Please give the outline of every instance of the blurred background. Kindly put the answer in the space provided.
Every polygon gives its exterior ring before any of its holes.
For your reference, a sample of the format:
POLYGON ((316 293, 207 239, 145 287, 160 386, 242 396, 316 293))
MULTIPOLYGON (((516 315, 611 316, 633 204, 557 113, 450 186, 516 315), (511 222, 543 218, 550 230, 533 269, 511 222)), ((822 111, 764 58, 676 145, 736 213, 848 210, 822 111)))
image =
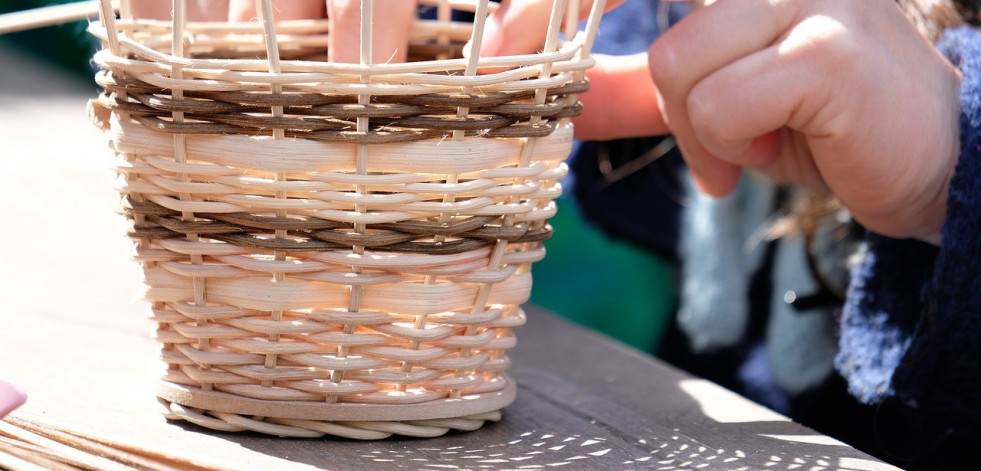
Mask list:
MULTIPOLYGON (((659 205, 639 201, 636 208, 618 207, 609 211, 587 211, 574 195, 589 193, 587 206, 601 204, 607 194, 630 192, 631 186, 662 185, 669 200, 681 192, 644 171, 629 175, 621 181, 599 189, 577 186, 575 172, 596 172, 596 153, 612 154, 612 161, 625 160, 651 147, 652 143, 628 143, 585 143, 577 146, 577 154, 570 163, 574 171, 565 185, 564 195, 557 201, 559 212, 553 219, 554 237, 546 243, 547 258, 534 266, 533 302, 578 323, 608 335, 644 352, 656 352, 676 305, 677 270, 669 251, 658 251, 658 247, 673 242, 655 241, 654 249, 621 230, 617 236, 599 228, 596 219, 612 213, 615 217, 658 217, 659 205)), ((90 90, 90 96, 95 97, 99 88, 93 83, 93 67, 90 61, 96 45, 86 32, 86 20, 57 26, 0 35, 0 51, 9 50, 13 59, 0 68, 0 90, 10 92, 15 89, 14 76, 3 68, 18 67, 17 60, 41 61, 75 90, 90 90)), ((594 51, 608 54, 630 54, 646 50, 658 31, 658 1, 631 0, 604 17, 594 51)), ((65 0, 0 0, 0 14, 70 2, 65 0)), ((669 20, 664 14, 680 17, 681 11, 663 9, 660 13, 661 24, 669 20)), ((664 227, 676 227, 675 221, 665 221, 664 227)))

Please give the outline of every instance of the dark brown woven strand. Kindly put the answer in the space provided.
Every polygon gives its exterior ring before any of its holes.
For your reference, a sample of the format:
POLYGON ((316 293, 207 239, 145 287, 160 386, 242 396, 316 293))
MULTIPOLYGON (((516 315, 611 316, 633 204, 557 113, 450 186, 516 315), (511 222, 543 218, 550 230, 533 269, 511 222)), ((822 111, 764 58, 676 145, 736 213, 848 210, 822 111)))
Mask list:
POLYGON ((478 134, 493 137, 541 137, 549 135, 556 126, 551 120, 532 125, 531 118, 535 117, 553 120, 576 116, 583 110, 578 103, 566 104, 567 95, 582 93, 588 89, 588 82, 582 81, 548 89, 546 102, 542 104, 519 103, 534 96, 534 91, 500 92, 487 95, 431 94, 408 97, 375 97, 373 103, 361 105, 353 102, 355 97, 304 93, 226 92, 186 92, 184 99, 174 99, 168 91, 133 79, 119 79, 108 73, 99 73, 96 81, 107 90, 99 99, 104 106, 126 112, 143 125, 161 132, 191 134, 238 134, 255 135, 270 134, 273 129, 283 129, 286 136, 329 141, 373 144, 414 141, 442 136, 449 131, 460 130, 472 135, 478 134), (366 132, 356 132, 356 120, 363 117, 371 118, 373 129, 366 132), (284 117, 273 117, 270 111, 271 106, 283 106, 284 117), (470 113, 465 118, 456 117, 457 107, 467 107, 470 113), (184 122, 174 122, 169 117, 178 112, 183 113, 184 122), (115 92, 126 92, 127 98, 121 100, 115 92))
POLYGON ((145 223, 132 228, 127 235, 137 239, 159 239, 181 237, 191 234, 222 241, 240 246, 286 252, 324 251, 346 249, 357 245, 377 251, 432 254, 456 254, 488 246, 500 240, 516 243, 546 241, 552 236, 551 225, 533 229, 525 223, 507 227, 492 224, 501 218, 490 216, 475 216, 451 222, 413 221, 366 225, 366 233, 355 232, 352 224, 313 218, 281 217, 254 215, 245 213, 215 214, 200 213, 194 221, 182 221, 180 212, 171 210, 152 202, 138 202, 128 199, 122 208, 129 218, 135 221, 137 215, 143 215, 145 223), (258 233, 285 229, 295 239, 279 239, 271 237, 259 237, 258 233), (431 240, 435 236, 453 237, 452 241, 435 242, 431 240))

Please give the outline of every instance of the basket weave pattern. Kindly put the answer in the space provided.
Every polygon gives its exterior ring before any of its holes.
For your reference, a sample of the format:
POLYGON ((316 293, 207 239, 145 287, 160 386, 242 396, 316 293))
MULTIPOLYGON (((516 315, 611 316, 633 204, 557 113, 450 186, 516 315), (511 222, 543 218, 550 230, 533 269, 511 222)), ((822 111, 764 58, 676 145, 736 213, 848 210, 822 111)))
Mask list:
MULTIPOLYGON (((552 234, 549 224, 573 138, 568 118, 581 112, 574 95, 587 89, 581 72, 591 64, 588 33, 557 39, 561 11, 555 12, 543 53, 505 58, 452 58, 466 40, 479 37, 488 2, 438 1, 439 20, 415 22, 409 56, 429 59, 401 64, 341 64, 322 61, 328 32, 324 20, 219 24, 186 22, 176 7, 174 23, 113 17, 105 0, 102 21, 89 28, 106 46, 94 56, 104 93, 92 105, 116 155, 122 201, 143 270, 166 371, 159 393, 170 417, 225 431, 250 430, 285 436, 335 435, 373 439, 391 435, 436 436, 450 429, 471 430, 498 417, 515 393, 506 351, 516 343, 512 330, 526 321, 520 306, 531 294, 530 265, 545 256, 541 243, 552 234), (474 24, 449 22, 450 5, 477 12, 474 24), (504 68, 503 72, 477 75, 478 67, 504 68)), ((264 20, 272 16, 270 2, 262 2, 264 20)))

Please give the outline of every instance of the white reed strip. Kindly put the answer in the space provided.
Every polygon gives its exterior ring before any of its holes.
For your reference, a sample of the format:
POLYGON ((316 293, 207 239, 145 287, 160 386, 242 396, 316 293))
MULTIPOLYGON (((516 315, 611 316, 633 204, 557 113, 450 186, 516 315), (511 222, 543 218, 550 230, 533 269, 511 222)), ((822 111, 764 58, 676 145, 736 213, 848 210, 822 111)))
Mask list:
POLYGON ((108 43, 109 49, 113 55, 121 55, 121 50, 118 32, 115 25, 115 12, 111 0, 101 0, 99 4, 99 23, 93 23, 88 26, 92 29, 92 24, 106 25, 101 29, 106 33, 102 38, 104 44, 108 43))
MULTIPOLYGON (((579 60, 590 61, 592 48, 598 28, 599 22, 602 16, 605 6, 606 0, 594 0, 587 22, 586 31, 582 47, 579 51, 579 60)), ((578 100, 578 95, 574 94, 570 94, 566 99, 566 104, 575 104, 578 100)), ((574 81, 581 81, 585 74, 585 69, 574 72, 574 81)), ((571 118, 564 118, 560 124, 565 124, 569 122, 571 118)), ((577 2, 580 0, 571 0, 577 2)))
MULTIPOLYGON (((280 140, 240 135, 187 135, 187 155, 197 163, 208 163, 233 168, 272 172, 337 172, 356 171, 356 144, 339 143, 289 138, 280 140)), ((371 154, 373 170, 377 172, 398 172, 431 174, 468 173, 517 164, 522 144, 519 140, 475 139, 458 142, 431 140, 373 145, 371 154)), ((124 153, 157 155, 161 157, 173 157, 174 150, 166 145, 171 135, 151 130, 136 123, 114 121, 110 132, 115 150, 124 153)), ((572 143, 572 129, 557 129, 551 135, 538 139, 535 161, 561 161, 566 157, 572 143)))
MULTIPOLYGON (((234 35, 234 41, 241 46, 252 45, 257 43, 249 40, 250 36, 260 36, 263 28, 255 23, 201 23, 189 22, 188 27, 200 39, 194 43, 199 45, 209 39, 222 38, 226 46, 230 35, 234 35)), ((287 20, 277 22, 277 30, 282 42, 295 46, 303 41, 307 43, 325 45, 329 31, 326 20, 287 20)), ((409 39, 413 41, 426 41, 444 35, 448 40, 465 41, 471 36, 472 24, 464 22, 457 22, 423 19, 415 19, 409 32, 409 39)), ((141 43, 153 49, 160 49, 161 39, 156 36, 168 35, 172 27, 170 22, 140 19, 135 21, 120 20, 118 23, 122 29, 138 27, 144 28, 139 39, 141 43), (147 25, 146 22, 156 22, 147 25)))
MULTIPOLYGON (((242 278, 213 278, 209 280, 209 301, 239 308, 269 312, 276 309, 291 310, 302 310, 313 306, 323 309, 348 308, 351 287, 290 278, 280 282, 273 282, 269 277, 258 276, 242 278)), ((457 284, 446 281, 431 285, 411 283, 363 286, 359 309, 398 313, 410 315, 435 314, 452 311, 470 310, 480 288, 472 284, 457 284)), ((187 277, 173 274, 160 267, 145 269, 146 282, 148 286, 145 295, 148 300, 156 302, 180 302, 193 296, 193 284, 187 277)), ((525 273, 515 275, 503 282, 495 284, 484 295, 488 304, 522 304, 530 298, 531 284, 531 274, 525 273)))
MULTIPOLYGON (((470 77, 476 76, 478 62, 480 57, 479 53, 486 21, 488 5, 488 0, 480 0, 475 14, 475 18, 472 35, 469 42, 470 46, 470 51, 465 71, 465 76, 470 77)), ((469 108, 465 107, 458 107, 457 114, 458 119, 466 117, 469 112, 469 108)), ((459 140, 463 139, 464 133, 460 130, 455 130, 453 134, 453 140, 459 140)), ((466 85, 463 89, 463 94, 468 95, 472 93, 473 89, 473 85, 466 85)))
MULTIPOLYGON (((78 2, 47 6, 22 11, 0 14, 0 34, 5 34, 61 24, 86 19, 90 19, 100 15, 102 6, 98 0, 87 0, 78 2)), ((118 9, 118 1, 113 1, 110 9, 114 10, 118 9)))
POLYGON ((66 459, 89 468, 110 471, 124 471, 132 468, 108 459, 92 455, 24 429, 4 421, 0 421, 0 435, 6 436, 47 449, 66 459))
MULTIPOLYGON (((262 34, 264 28, 261 22, 249 21, 188 21, 186 27, 189 31, 193 31, 197 34, 218 33, 237 33, 244 34, 251 33, 262 34)), ((277 32, 292 34, 300 33, 304 34, 325 33, 329 31, 329 23, 327 19, 292 19, 277 21, 277 32)), ((169 33, 172 29, 172 20, 161 20, 144 18, 136 19, 129 18, 116 21, 120 27, 139 27, 141 33, 169 33)))
POLYGON ((578 26, 580 5, 580 0, 569 0, 569 4, 566 10, 565 27, 564 33, 567 39, 574 37, 578 30, 578 26))
MULTIPOLYGON (((399 96, 458 91, 460 86, 474 86, 486 93, 501 91, 513 91, 560 86, 569 82, 572 72, 592 66, 594 59, 580 62, 553 64, 553 76, 541 78, 530 78, 541 75, 541 67, 529 67, 487 76, 477 76, 477 81, 460 80, 460 77, 424 75, 412 75, 386 78, 393 82, 400 81, 404 83, 384 83, 381 79, 371 84, 340 82, 331 83, 338 77, 319 74, 283 74, 272 76, 266 74, 223 72, 209 70, 185 71, 187 76, 202 77, 190 79, 177 80, 157 72, 143 72, 139 69, 158 69, 153 64, 128 62, 133 67, 113 67, 117 70, 131 74, 135 78, 162 88, 181 88, 186 91, 267 91, 269 82, 284 84, 284 91, 337 94, 366 94, 392 96, 399 96)), ((97 54, 96 63, 100 65, 113 66, 112 62, 122 63, 118 60, 106 61, 105 58, 118 59, 113 56, 101 56, 97 54)))
POLYGON ((21 428, 39 434, 46 434, 54 440, 90 453, 106 452, 111 456, 119 456, 123 461, 128 460, 151 469, 179 469, 185 471, 226 471, 243 469, 241 463, 233 465, 229 463, 215 461, 212 457, 189 454, 185 451, 168 449, 157 444, 136 443, 131 440, 113 437, 85 428, 58 422, 51 419, 25 415, 18 413, 6 419, 21 428))

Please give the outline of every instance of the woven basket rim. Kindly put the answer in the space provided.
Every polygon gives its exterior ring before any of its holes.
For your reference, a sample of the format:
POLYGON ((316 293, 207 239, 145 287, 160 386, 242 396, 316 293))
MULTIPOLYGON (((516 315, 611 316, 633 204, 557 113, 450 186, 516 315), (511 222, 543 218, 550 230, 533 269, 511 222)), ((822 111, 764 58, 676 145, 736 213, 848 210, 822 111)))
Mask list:
POLYGON ((162 399, 186 406, 214 411, 252 416, 256 415, 290 419, 326 420, 333 421, 405 421, 449 418, 473 415, 499 410, 512 403, 516 396, 516 383, 509 375, 503 374, 499 377, 503 384, 501 390, 464 396, 460 398, 449 398, 413 404, 330 403, 307 401, 271 401, 254 399, 217 391, 210 391, 163 381, 158 383, 156 393, 162 399))
MULTIPOLYGON (((157 64, 188 69, 220 70, 255 73, 256 77, 269 76, 284 76, 291 73, 322 73, 358 76, 373 76, 419 74, 426 74, 429 78, 426 83, 440 79, 431 73, 466 70, 469 58, 464 58, 395 63, 363 64, 306 60, 280 60, 281 73, 269 73, 269 61, 265 59, 198 59, 182 57, 155 50, 124 34, 119 34, 117 39, 124 52, 131 53, 157 64)), ((511 70, 473 76, 454 76, 455 79, 468 79, 469 84, 480 86, 482 81, 495 83, 538 75, 541 64, 550 63, 553 71, 558 72, 566 70, 584 70, 594 65, 595 59, 580 54, 588 35, 581 30, 572 38, 562 40, 556 51, 502 56, 481 56, 477 61, 477 67, 482 69, 515 68, 511 70)), ((108 30, 102 22, 96 21, 89 24, 87 31, 101 40, 109 41, 108 30)), ((311 77, 297 76, 309 80, 316 80, 311 77)), ((139 62, 135 59, 124 59, 130 62, 139 62)), ((140 26, 143 22, 137 22, 133 25, 140 26)), ((289 24, 289 19, 281 24, 289 24)))

